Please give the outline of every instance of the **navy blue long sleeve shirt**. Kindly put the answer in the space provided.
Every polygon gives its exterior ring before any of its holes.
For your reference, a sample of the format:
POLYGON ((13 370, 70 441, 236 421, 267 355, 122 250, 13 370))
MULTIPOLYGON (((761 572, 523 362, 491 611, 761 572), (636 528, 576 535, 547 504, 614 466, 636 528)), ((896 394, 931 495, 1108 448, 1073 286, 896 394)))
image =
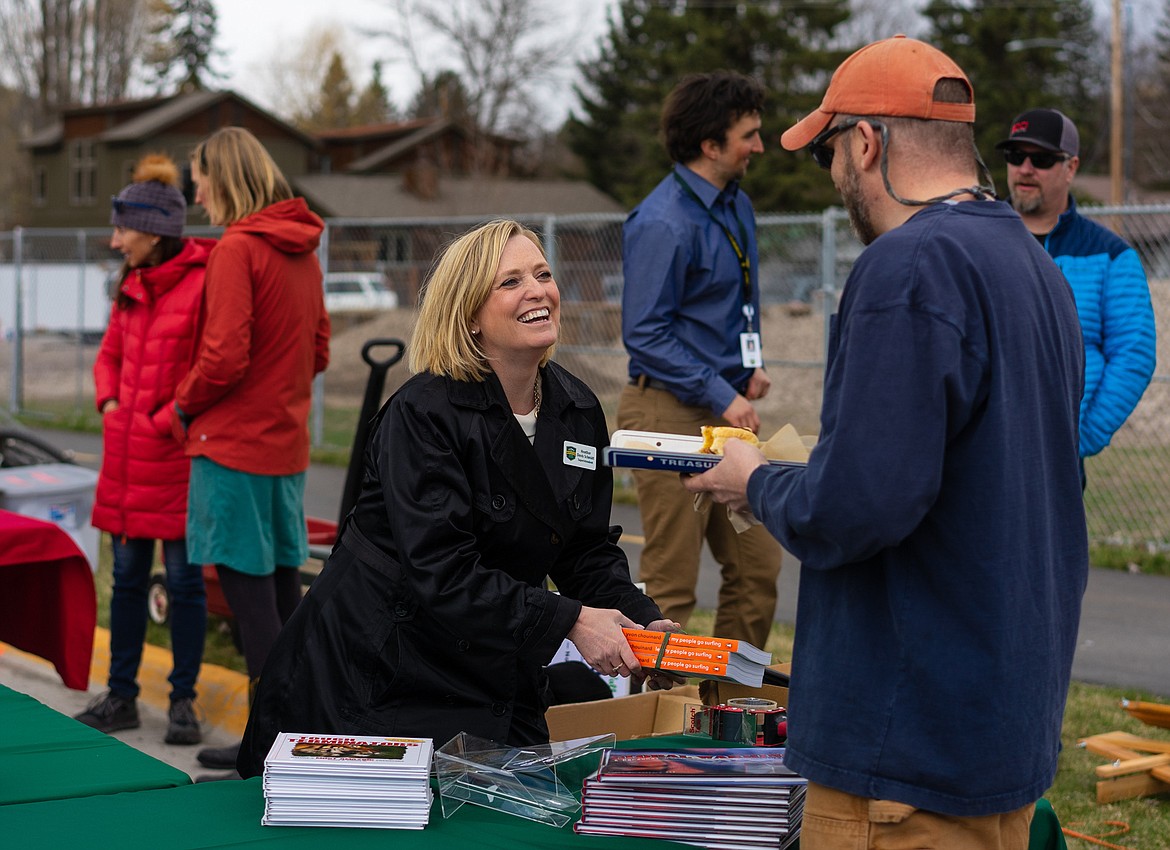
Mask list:
POLYGON ((931 205, 872 243, 853 266, 831 333, 820 438, 805 470, 760 467, 749 479, 748 496, 754 513, 802 565, 789 709, 788 762, 808 779, 861 796, 895 801, 959 817, 1012 811, 1038 800, 1055 778, 1063 712, 1088 570, 1087 539, 1078 465, 1078 416, 1084 375, 1083 347, 1073 297, 1063 276, 1010 207, 1000 202, 931 205))

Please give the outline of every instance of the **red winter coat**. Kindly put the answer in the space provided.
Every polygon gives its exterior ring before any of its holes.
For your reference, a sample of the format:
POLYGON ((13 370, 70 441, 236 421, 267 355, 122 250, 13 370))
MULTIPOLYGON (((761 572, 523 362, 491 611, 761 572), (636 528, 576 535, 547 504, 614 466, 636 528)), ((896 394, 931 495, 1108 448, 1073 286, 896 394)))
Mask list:
MULTIPOLYGON (((186 454, 207 457, 224 467, 256 475, 289 475, 305 471, 310 463, 308 422, 313 376, 328 366, 330 323, 324 304, 322 273, 315 253, 324 224, 300 198, 277 202, 227 227, 208 262, 204 305, 205 322, 194 367, 175 393, 177 405, 188 418, 186 454)), ((176 433, 184 433, 175 416, 176 433)))
POLYGON ((120 407, 103 418, 103 454, 91 522, 97 528, 126 537, 171 540, 185 537, 189 460, 171 432, 170 417, 176 388, 192 366, 197 338, 206 264, 215 240, 187 239, 181 253, 161 265, 130 270, 119 289, 131 302, 123 308, 115 304, 94 367, 97 409, 113 398, 120 407))

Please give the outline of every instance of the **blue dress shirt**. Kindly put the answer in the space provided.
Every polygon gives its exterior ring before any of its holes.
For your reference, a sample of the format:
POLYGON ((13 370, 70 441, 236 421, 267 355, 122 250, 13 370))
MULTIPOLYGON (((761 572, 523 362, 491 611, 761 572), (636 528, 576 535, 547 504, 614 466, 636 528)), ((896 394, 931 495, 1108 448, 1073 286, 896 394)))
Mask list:
POLYGON ((720 415, 745 388, 754 369, 743 366, 739 335, 750 328, 745 313, 744 276, 729 232, 750 260, 752 330, 759 330, 758 250, 755 233, 755 215, 750 201, 734 181, 720 190, 682 164, 678 164, 630 214, 623 228, 623 340, 629 356, 629 378, 645 377, 661 382, 684 404, 705 407, 720 415))

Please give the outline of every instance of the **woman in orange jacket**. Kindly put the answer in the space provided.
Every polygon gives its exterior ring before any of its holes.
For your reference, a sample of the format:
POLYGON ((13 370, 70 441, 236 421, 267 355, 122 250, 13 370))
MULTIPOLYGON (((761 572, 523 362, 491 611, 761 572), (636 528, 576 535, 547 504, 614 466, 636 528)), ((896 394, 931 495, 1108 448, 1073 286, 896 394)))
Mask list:
MULTIPOLYGON (((203 205, 212 223, 227 228, 209 258, 204 301, 205 319, 194 367, 177 389, 173 422, 192 458, 187 535, 192 559, 216 565, 220 585, 239 625, 248 674, 256 681, 278 632, 301 598, 299 567, 309 556, 303 504, 305 473, 309 463, 308 418, 313 377, 327 367, 330 327, 316 252, 323 224, 301 198, 294 198, 288 183, 261 143, 245 129, 230 126, 216 132, 196 147, 191 160, 197 202, 203 205)), ((206 767, 233 768, 236 747, 203 749, 198 758, 206 767)))

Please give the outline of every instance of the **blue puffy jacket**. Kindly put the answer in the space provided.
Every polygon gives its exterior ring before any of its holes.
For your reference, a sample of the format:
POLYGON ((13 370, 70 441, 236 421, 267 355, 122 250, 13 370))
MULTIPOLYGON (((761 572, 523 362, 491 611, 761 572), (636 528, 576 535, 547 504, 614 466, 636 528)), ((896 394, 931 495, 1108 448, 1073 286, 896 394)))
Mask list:
POLYGON ((1080 457, 1094 456, 1108 445, 1112 436, 1135 408, 1155 372, 1156 330, 1147 279, 1136 251, 1112 231, 1080 215, 1071 196, 1069 206, 1045 241, 1045 248, 1062 270, 1073 291, 1085 344, 1085 388, 1080 411, 1080 457))

